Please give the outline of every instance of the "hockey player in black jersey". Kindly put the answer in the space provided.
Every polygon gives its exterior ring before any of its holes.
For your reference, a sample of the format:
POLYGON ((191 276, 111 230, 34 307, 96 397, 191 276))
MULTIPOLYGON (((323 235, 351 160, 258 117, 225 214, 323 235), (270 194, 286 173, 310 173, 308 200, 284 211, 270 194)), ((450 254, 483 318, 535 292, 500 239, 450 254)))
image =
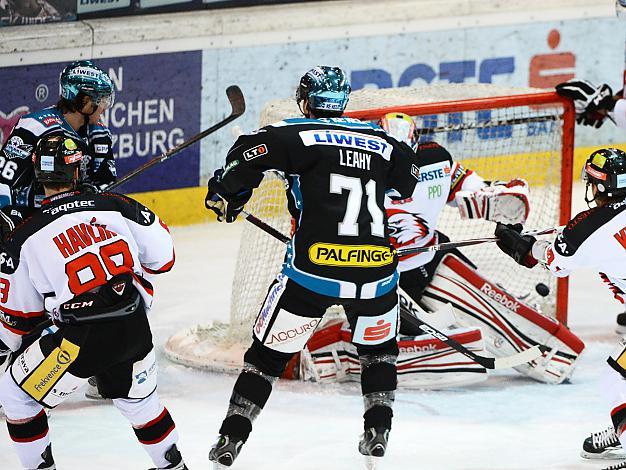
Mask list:
POLYGON ((396 259, 389 241, 383 196, 407 197, 416 185, 415 155, 407 145, 390 137, 377 126, 341 116, 347 104, 350 87, 341 68, 314 67, 302 77, 295 97, 305 118, 281 121, 239 138, 228 153, 224 166, 209 180, 206 204, 222 220, 233 222, 263 178, 263 172, 271 169, 283 172, 287 180, 288 209, 294 220, 295 229, 284 260, 282 271, 271 286, 253 327, 253 343, 244 356, 244 367, 234 387, 227 414, 220 429, 220 436, 210 453, 210 459, 219 465, 230 466, 251 432, 254 419, 259 415, 271 393, 273 384, 282 373, 291 357, 303 348, 329 306, 339 304, 343 306, 351 326, 362 369, 362 391, 365 403, 364 432, 358 450, 367 457, 384 455, 391 426, 396 376, 398 311, 396 259))
POLYGON ((81 183, 99 187, 114 182, 116 178, 115 162, 113 157, 111 133, 99 119, 106 108, 111 106, 114 100, 114 86, 108 75, 91 61, 84 60, 74 62, 65 67, 60 76, 61 95, 58 103, 54 106, 22 116, 4 144, 0 153, 0 208, 9 204, 31 208, 39 206, 44 197, 41 185, 34 181, 32 155, 37 143, 42 137, 50 135, 70 134, 73 140, 83 153, 84 158, 81 164, 81 183))
POLYGON ((0 255, 0 338, 14 353, 8 370, 0 380, 0 400, 5 412, 9 434, 23 469, 55 469, 45 408, 54 408, 87 383, 87 378, 96 376, 99 387, 130 422, 138 439, 154 463, 154 470, 165 469, 186 470, 186 466, 176 446, 178 438, 173 418, 160 402, 156 391, 157 369, 151 331, 147 316, 152 304, 153 288, 148 279, 153 275, 169 271, 174 263, 173 243, 166 225, 150 210, 132 199, 118 194, 75 191, 83 155, 74 140, 50 134, 41 139, 35 150, 34 168, 36 181, 42 184, 46 196, 40 209, 22 222, 9 236, 0 255), (54 333, 40 337, 36 326, 50 316, 59 329, 54 333))
MULTIPOLYGON (((531 236, 521 234, 522 226, 497 224, 496 235, 501 240, 497 243, 501 250, 523 266, 532 267, 539 263, 559 277, 566 276, 578 268, 589 268, 597 270, 615 298, 624 304, 626 298, 626 153, 617 149, 609 148, 594 151, 587 160, 583 172, 587 186, 585 201, 590 204, 595 202, 596 206, 575 216, 553 242, 538 240, 531 236)), ((602 383, 602 388, 613 425, 605 430, 591 435, 583 444, 582 456, 589 459, 626 457, 622 450, 626 440, 626 337, 624 337, 608 359, 602 383)), ((610 467, 606 470, 626 469, 626 460, 610 467)))

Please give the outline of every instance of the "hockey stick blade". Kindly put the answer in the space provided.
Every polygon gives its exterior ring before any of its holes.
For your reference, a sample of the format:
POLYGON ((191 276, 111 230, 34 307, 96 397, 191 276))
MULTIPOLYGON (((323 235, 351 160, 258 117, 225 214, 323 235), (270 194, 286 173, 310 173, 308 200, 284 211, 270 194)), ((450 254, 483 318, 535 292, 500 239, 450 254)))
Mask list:
POLYGON ((148 169, 157 164, 165 161, 190 146, 225 126, 242 115, 245 111, 245 100, 241 90, 238 86, 234 85, 226 88, 226 94, 231 107, 231 111, 230 115, 215 124, 178 145, 165 152, 159 156, 153 158, 147 162, 106 187, 103 191, 111 191, 148 169))
POLYGON ((495 358, 494 363, 494 369, 513 368, 529 362, 531 362, 542 356, 542 352, 539 346, 535 345, 530 348, 513 355, 506 357, 499 358, 495 358))

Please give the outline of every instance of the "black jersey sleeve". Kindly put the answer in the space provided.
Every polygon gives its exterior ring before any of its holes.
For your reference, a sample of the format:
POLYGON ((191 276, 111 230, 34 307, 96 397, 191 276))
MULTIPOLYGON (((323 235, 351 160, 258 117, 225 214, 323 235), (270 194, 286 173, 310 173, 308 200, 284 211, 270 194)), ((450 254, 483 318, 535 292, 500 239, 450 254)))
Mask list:
POLYGON ((110 184, 116 181, 117 177, 115 162, 112 147, 112 139, 110 131, 100 123, 98 125, 90 126, 89 133, 89 153, 91 157, 90 165, 88 166, 86 175, 88 182, 97 186, 102 187, 110 184))
POLYGON ((14 201, 16 192, 31 185, 34 175, 32 164, 32 157, 38 138, 35 134, 23 127, 16 126, 5 143, 0 154, 0 184, 8 186, 13 194, 11 199, 14 201))
POLYGON ((387 184, 387 195, 393 199, 403 199, 411 196, 417 183, 417 178, 419 173, 418 162, 416 154, 407 144, 390 139, 390 141, 393 146, 393 150, 391 154, 391 164, 387 184))
POLYGON ((268 170, 274 170, 289 172, 289 155, 285 145, 271 127, 265 127, 254 133, 240 136, 228 152, 221 179, 221 183, 225 191, 229 194, 236 194, 245 189, 253 189, 259 186, 263 178, 264 172, 268 170))

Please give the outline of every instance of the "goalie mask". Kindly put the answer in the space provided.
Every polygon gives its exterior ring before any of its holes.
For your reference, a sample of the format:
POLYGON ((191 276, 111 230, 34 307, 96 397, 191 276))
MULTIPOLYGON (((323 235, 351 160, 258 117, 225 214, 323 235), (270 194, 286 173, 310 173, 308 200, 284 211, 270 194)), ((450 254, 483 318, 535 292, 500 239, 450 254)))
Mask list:
POLYGON ((74 185, 79 177, 80 165, 83 159, 83 153, 79 145, 73 138, 66 135, 54 135, 43 137, 38 143, 36 149, 33 155, 33 163, 36 181, 43 184, 50 183, 74 185))
POLYGON ((300 83, 296 91, 296 100, 301 112, 305 115, 312 111, 319 117, 337 117, 342 115, 347 105, 351 88, 348 80, 344 71, 340 67, 318 66, 310 70, 301 78, 300 83), (308 109, 303 109, 302 103, 306 98, 308 109))
POLYGON ((419 136, 416 126, 412 118, 407 114, 395 112, 385 114, 380 120, 378 124, 390 135, 400 141, 404 142, 416 151, 418 146, 419 136))
POLYGON ((599 195, 605 198, 620 198, 626 196, 626 153, 621 150, 614 148, 607 148, 595 151, 590 155, 585 164, 582 171, 582 176, 583 180, 586 184, 585 201, 589 204, 594 201, 599 195), (589 194, 589 190, 592 185, 596 187, 596 195, 589 194))

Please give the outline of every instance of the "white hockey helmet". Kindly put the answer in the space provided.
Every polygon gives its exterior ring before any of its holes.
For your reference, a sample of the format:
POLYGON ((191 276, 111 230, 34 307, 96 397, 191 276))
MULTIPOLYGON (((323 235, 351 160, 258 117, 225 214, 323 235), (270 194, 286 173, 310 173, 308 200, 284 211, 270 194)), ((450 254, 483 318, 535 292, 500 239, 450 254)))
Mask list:
POLYGON ((414 151, 417 150, 419 135, 415 123, 411 117, 405 113, 395 112, 390 112, 381 117, 378 123, 388 134, 400 141, 404 142, 411 147, 414 151))

